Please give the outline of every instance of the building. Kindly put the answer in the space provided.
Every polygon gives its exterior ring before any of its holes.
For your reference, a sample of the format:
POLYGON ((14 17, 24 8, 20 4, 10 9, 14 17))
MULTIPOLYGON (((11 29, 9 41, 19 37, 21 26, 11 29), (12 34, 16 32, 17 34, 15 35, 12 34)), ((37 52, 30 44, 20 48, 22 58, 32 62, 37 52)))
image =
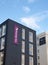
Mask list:
POLYGON ((37 36, 37 65, 48 65, 48 33, 46 32, 44 32, 40 34, 37 36))
POLYGON ((36 45, 36 32, 33 30, 29 28, 14 21, 10 19, 7 19, 6 21, 1 24, 0 25, 0 65, 37 65, 37 58, 36 45))

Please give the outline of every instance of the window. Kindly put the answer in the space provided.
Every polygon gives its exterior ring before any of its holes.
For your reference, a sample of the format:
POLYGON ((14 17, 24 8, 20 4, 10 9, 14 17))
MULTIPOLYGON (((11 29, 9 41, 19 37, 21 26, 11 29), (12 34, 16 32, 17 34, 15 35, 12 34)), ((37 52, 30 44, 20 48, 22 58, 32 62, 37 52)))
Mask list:
POLYGON ((3 55, 1 58, 1 61, 3 61, 3 55))
POLYGON ((29 57, 29 65, 33 65, 33 57, 29 57))
POLYGON ((1 36, 1 27, 0 29, 0 38, 1 36))
POLYGON ((22 41, 22 52, 25 52, 25 41, 22 41))
POLYGON ((39 43, 40 45, 44 45, 46 42, 45 37, 41 37, 43 38, 40 38, 39 43))
POLYGON ((38 48, 38 52, 39 54, 39 50, 38 48))
POLYGON ((39 55, 38 58, 39 59, 40 59, 39 55))
POLYGON ((1 51, 0 53, 0 65, 1 65, 1 51))
POLYGON ((6 25, 3 25, 2 30, 2 36, 6 34, 6 25))
POLYGON ((29 41, 32 42, 33 42, 33 33, 31 32, 29 32, 29 41))
POLYGON ((32 55, 33 55, 33 44, 29 44, 29 54, 32 55))
POLYGON ((0 60, 0 65, 3 65, 3 61, 0 60))
POLYGON ((3 63, 4 52, 0 52, 0 65, 4 64, 3 63))
POLYGON ((22 29, 22 39, 25 39, 25 29, 22 29))
POLYGON ((21 61, 21 65, 25 65, 25 55, 22 54, 21 61))
POLYGON ((1 50, 4 49, 5 42, 5 38, 1 38, 1 50))
POLYGON ((4 51, 2 52, 1 53, 1 57, 5 56, 4 55, 4 51))
POLYGON ((40 63, 37 64, 40 65, 40 63))

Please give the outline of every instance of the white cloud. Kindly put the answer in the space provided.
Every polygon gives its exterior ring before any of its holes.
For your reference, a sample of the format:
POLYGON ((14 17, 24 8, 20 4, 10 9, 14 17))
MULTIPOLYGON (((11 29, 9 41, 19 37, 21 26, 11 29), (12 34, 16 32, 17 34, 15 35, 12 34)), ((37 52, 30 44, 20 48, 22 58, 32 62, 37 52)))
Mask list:
POLYGON ((38 25, 38 22, 42 22, 44 20, 48 17, 48 11, 44 11, 39 13, 38 13, 28 17, 23 17, 21 18, 21 22, 25 23, 28 27, 33 28, 40 28, 40 25, 38 25))
POLYGON ((32 17, 24 17, 20 19, 22 20, 21 21, 27 25, 29 27, 34 27, 39 28, 39 27, 36 23, 36 19, 32 17))
POLYGON ((30 8, 26 6, 24 6, 23 9, 26 13, 29 13, 30 12, 30 8))

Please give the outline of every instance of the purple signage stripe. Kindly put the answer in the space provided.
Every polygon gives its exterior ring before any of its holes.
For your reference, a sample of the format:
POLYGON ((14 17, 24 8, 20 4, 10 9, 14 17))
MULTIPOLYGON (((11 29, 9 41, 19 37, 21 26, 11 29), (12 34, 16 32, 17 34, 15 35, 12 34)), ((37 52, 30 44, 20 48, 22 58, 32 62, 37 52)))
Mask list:
POLYGON ((14 43, 17 44, 18 44, 18 29, 19 29, 17 25, 15 25, 14 28, 14 43))

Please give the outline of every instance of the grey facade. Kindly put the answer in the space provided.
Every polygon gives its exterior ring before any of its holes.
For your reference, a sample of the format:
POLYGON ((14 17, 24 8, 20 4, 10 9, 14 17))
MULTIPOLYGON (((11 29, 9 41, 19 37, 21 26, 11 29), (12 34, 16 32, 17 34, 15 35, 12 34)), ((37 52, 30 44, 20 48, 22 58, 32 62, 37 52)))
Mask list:
POLYGON ((39 34, 37 36, 37 65, 48 65, 48 32, 43 32, 39 34))
MULTIPOLYGON (((1 32, 1 36, 0 36, 0 55, 2 51, 4 55, 3 55, 3 60, 2 60, 3 61, 2 64, 0 64, 0 65, 37 65, 37 51, 36 51, 36 32, 33 30, 12 20, 8 19, 0 25, 0 28, 1 29, 0 32, 1 32), (6 25, 6 28, 5 28, 6 30, 5 31, 6 32, 5 35, 2 36, 2 27, 3 25, 6 25), (4 48, 1 49, 1 45, 2 43, 1 43, 1 40, 2 38, 5 38, 4 48), (29 32, 33 34, 30 34, 30 35, 32 35, 31 39, 32 39, 32 41, 29 41, 29 32), (23 46, 23 51, 22 51, 22 45, 24 41, 25 45, 23 46), (15 27, 17 27, 17 29, 18 31, 16 31, 16 33, 15 33, 15 30, 16 30, 15 27), (22 55, 24 55, 24 58, 23 58, 24 60, 22 60, 22 55), (31 46, 32 45, 33 46, 32 48, 31 47, 29 47, 29 45, 31 46), (24 28, 24 33, 22 34, 24 28), (26 37, 24 37, 22 38, 22 35, 26 37), (31 48, 31 50, 28 49, 31 48), (17 36, 14 36, 17 35, 17 36), (30 59, 29 59, 30 56, 30 59), (31 51, 31 50, 33 50, 31 51), (30 53, 32 53, 30 54, 30 53), (32 60, 30 61, 30 60, 32 60), (32 58, 32 59, 31 58, 32 58), (31 62, 32 61, 32 62, 31 62)), ((1 60, 0 61, 1 62, 1 60)), ((1 56, 1 55, 0 56, 1 56)), ((0 57, 1 58, 1 57, 0 57)))

